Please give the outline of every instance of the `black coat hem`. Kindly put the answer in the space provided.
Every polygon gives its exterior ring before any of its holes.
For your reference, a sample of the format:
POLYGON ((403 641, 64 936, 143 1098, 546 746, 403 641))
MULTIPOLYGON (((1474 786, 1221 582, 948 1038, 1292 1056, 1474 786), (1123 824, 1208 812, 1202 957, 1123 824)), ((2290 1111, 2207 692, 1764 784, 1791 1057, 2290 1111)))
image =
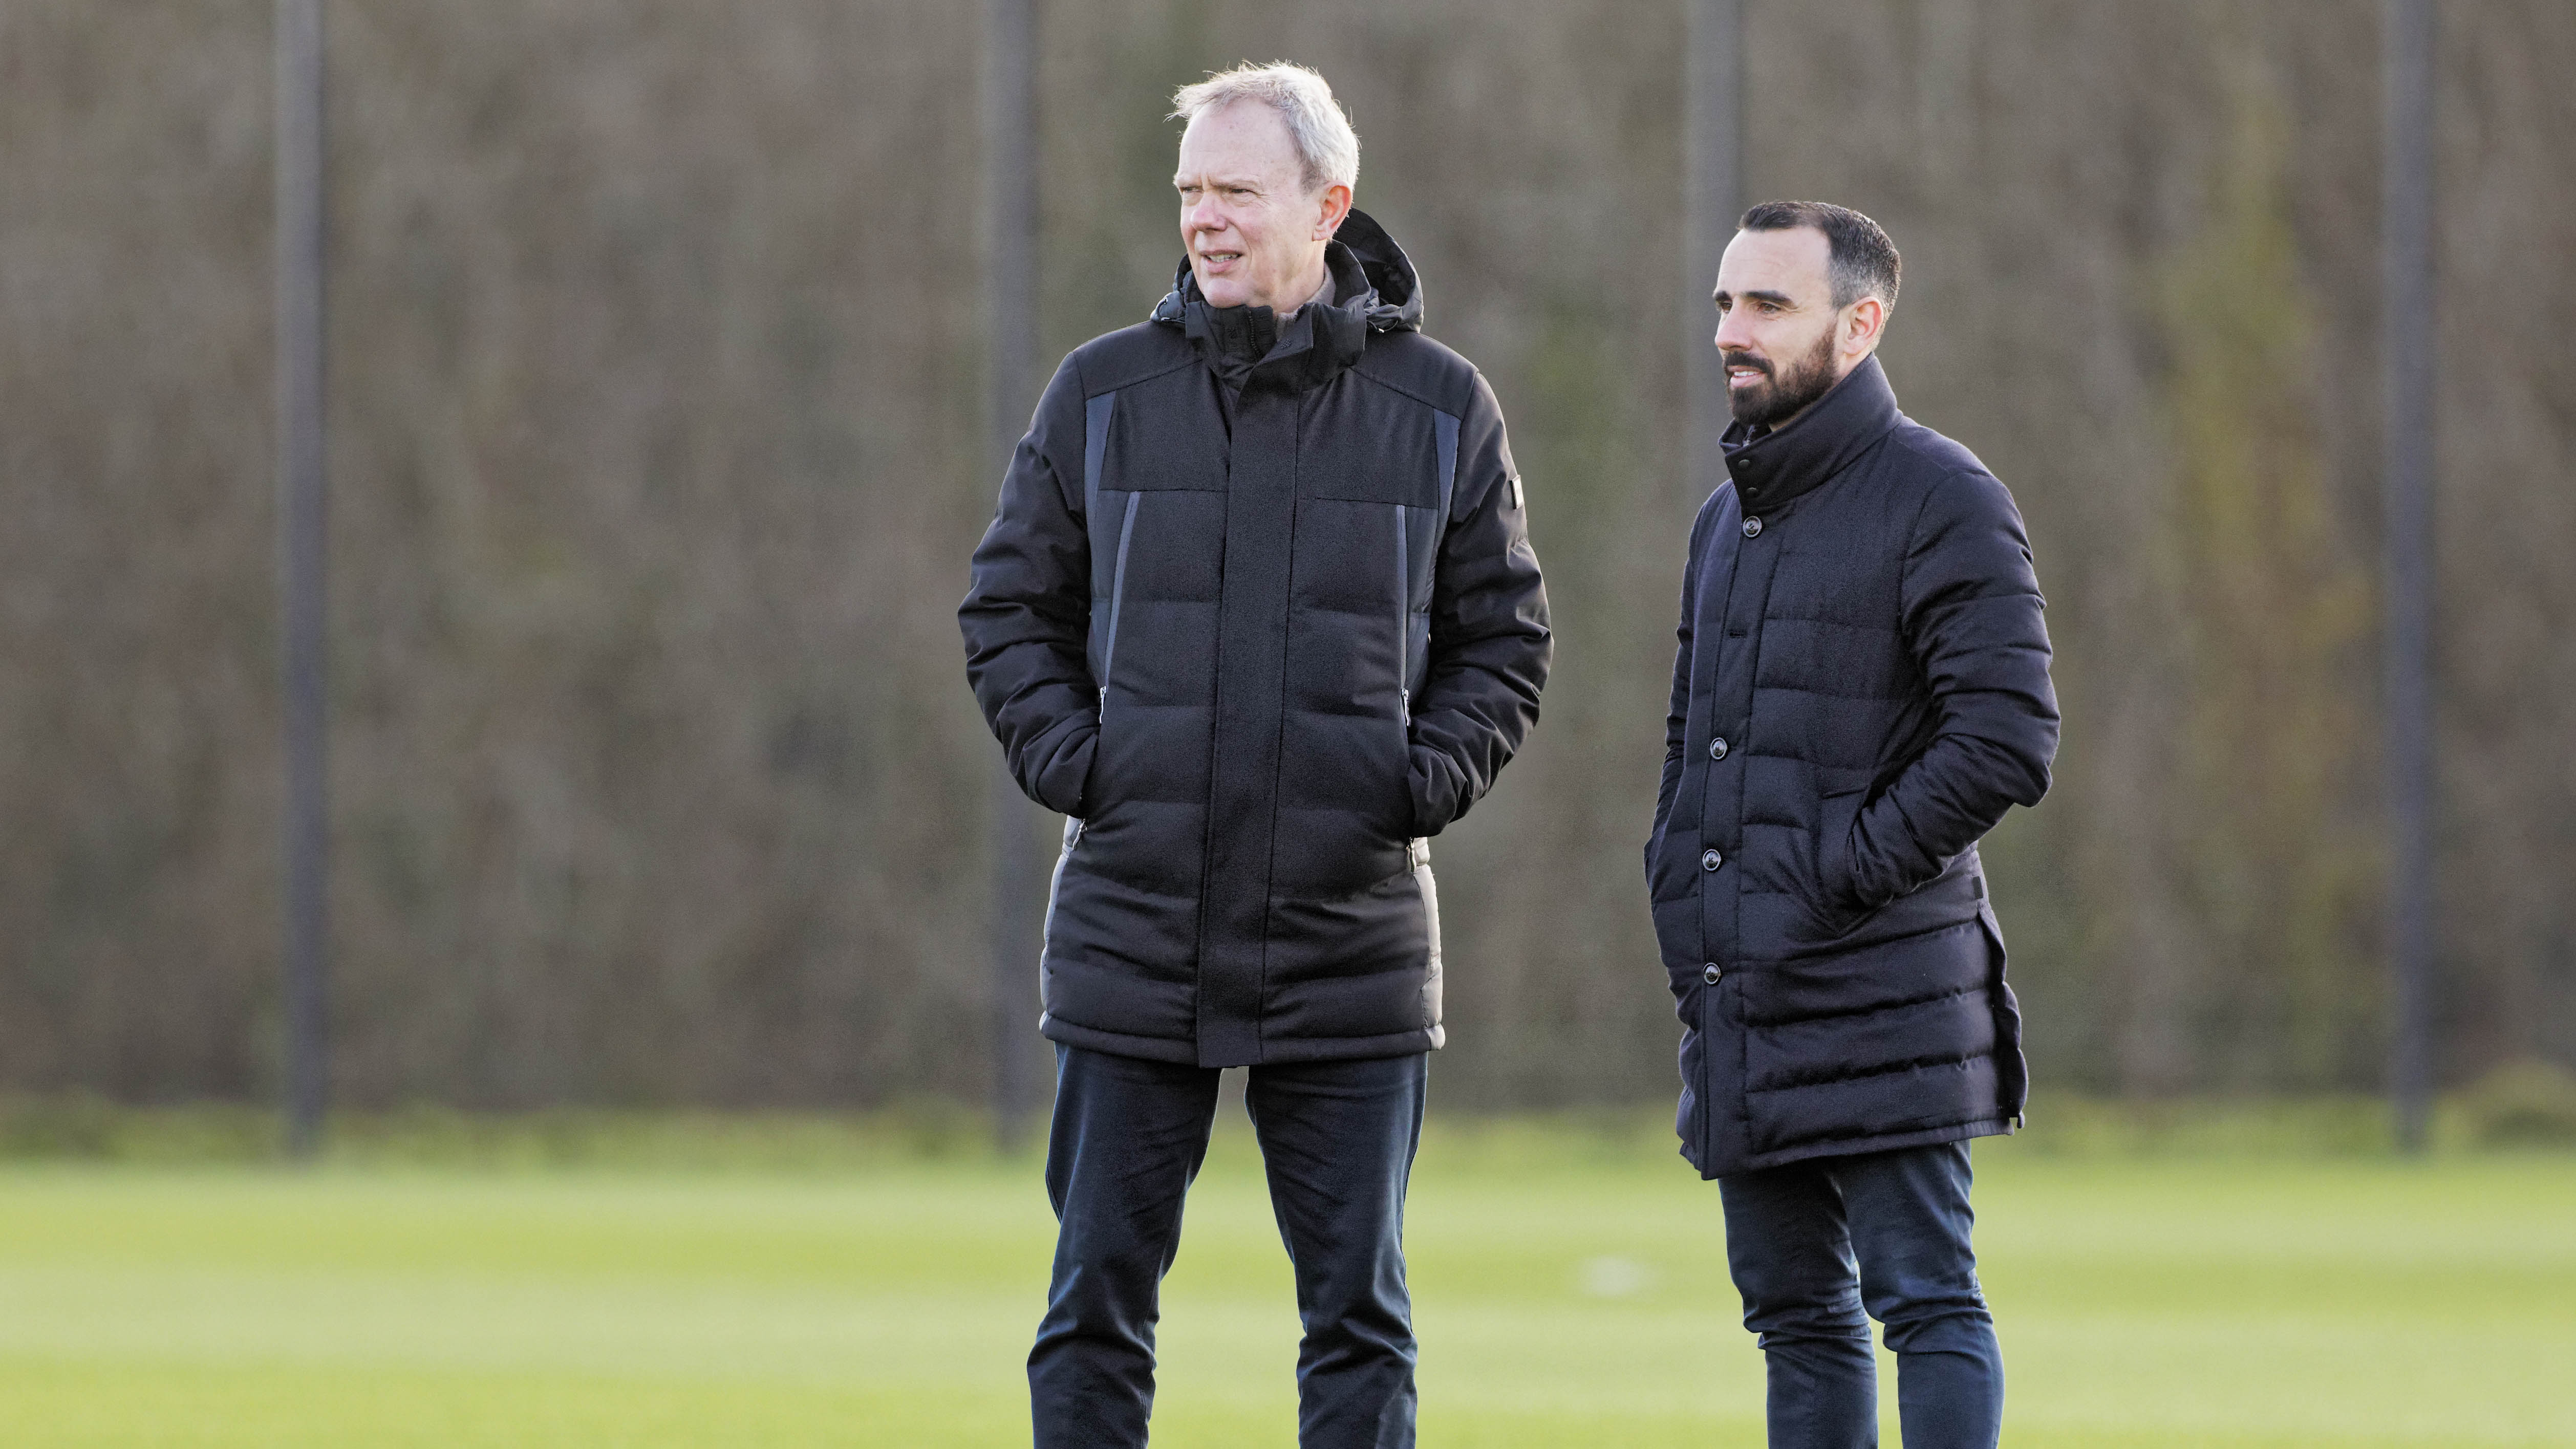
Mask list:
POLYGON ((1692 1156, 1689 1143, 1682 1143, 1680 1153, 1709 1180, 1821 1158, 1858 1155, 2015 1133, 2014 1118, 1999 1116, 1907 1133, 1877 1134, 1864 1137, 1826 1139, 1752 1156, 1741 1164, 1716 1172, 1692 1156))
POLYGON ((1116 1055, 1211 1068, 1385 1058, 1413 1055, 1439 1049, 1445 1043, 1445 1032, 1439 1026, 1365 1037, 1272 1039, 1262 1043, 1258 1061, 1205 1061, 1195 1041, 1120 1033, 1079 1025, 1048 1014, 1041 1018, 1041 1032, 1047 1039, 1069 1046, 1116 1055))
POLYGON ((1268 1039, 1263 1044, 1263 1063, 1293 1063, 1366 1059, 1412 1055, 1439 1049, 1445 1040, 1443 1028, 1435 1027, 1365 1037, 1268 1039))
POLYGON ((1041 1032, 1047 1039, 1069 1046, 1116 1055, 1188 1065, 1198 1065, 1195 1043, 1181 1040, 1130 1034, 1077 1025, 1050 1014, 1041 1018, 1041 1032))

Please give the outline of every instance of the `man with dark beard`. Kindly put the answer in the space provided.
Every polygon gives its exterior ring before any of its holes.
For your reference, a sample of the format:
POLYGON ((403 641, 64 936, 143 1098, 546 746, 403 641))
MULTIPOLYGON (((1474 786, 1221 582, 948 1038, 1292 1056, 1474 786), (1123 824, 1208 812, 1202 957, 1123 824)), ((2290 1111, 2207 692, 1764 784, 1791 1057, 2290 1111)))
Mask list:
POLYGON ((1968 450, 1903 416, 1874 354, 1897 296, 1900 258, 1884 231, 1860 213, 1818 202, 1756 205, 1724 255, 1714 294, 1733 425, 1724 437, 1729 478, 1703 506, 1690 541, 1657 814, 1645 858, 1657 936, 1684 1030, 1679 1128, 1685 1157, 1721 1186, 1730 1268, 1769 1364, 1770 1444, 1808 1449, 1860 1449, 1877 1444, 1871 1317, 1898 1358, 1904 1443, 1911 1449, 1993 1449, 2001 1432, 2001 1357, 1973 1264, 1968 1139, 2014 1129, 2027 1096, 2018 1016, 1975 844, 2012 804, 2034 805, 2045 791, 2059 730, 2040 598, 2024 527, 2008 492, 1968 450))

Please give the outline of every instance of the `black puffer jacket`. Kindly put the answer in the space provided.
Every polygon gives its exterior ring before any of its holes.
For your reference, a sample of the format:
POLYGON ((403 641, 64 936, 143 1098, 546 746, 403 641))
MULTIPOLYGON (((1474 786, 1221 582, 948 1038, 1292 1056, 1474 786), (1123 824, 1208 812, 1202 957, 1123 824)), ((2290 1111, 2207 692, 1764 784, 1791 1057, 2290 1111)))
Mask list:
POLYGON ((1042 972, 1046 1036, 1088 1049, 1211 1066, 1401 1055, 1441 1045, 1441 956, 1426 843, 1487 789, 1534 724, 1551 648, 1546 603, 1497 403, 1472 365, 1419 333, 1420 290, 1406 257, 1371 219, 1353 211, 1328 251, 1338 304, 1309 306, 1276 330, 1267 309, 1212 309, 1186 271, 1146 323, 1095 339, 1070 354, 1048 387, 1010 470, 961 612, 970 680, 1022 788, 1072 818, 1049 909, 1042 972))
POLYGON ((1654 921, 1684 1030, 1679 1128, 1685 1156, 1711 1177, 1813 1157, 1934 1143, 2009 1130, 2027 1095, 2018 1016, 1975 845, 2011 804, 2034 805, 2044 793, 2059 731, 2042 609, 2022 522, 2006 489, 1965 449, 1904 417, 1873 358, 1785 429, 1729 450, 1731 480, 1702 507, 1690 544, 1659 805, 1646 859, 1654 921))

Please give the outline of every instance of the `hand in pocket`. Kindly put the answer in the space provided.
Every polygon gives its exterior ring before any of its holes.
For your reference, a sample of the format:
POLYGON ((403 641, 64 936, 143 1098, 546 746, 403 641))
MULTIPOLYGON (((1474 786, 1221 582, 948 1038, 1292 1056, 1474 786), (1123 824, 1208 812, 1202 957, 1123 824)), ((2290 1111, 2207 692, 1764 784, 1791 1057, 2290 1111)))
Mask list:
POLYGON ((1847 933, 1869 910, 1859 898, 1851 855, 1853 828, 1868 794, 1865 787, 1825 794, 1819 801, 1817 829, 1810 858, 1808 905, 1822 936, 1829 938, 1847 933))

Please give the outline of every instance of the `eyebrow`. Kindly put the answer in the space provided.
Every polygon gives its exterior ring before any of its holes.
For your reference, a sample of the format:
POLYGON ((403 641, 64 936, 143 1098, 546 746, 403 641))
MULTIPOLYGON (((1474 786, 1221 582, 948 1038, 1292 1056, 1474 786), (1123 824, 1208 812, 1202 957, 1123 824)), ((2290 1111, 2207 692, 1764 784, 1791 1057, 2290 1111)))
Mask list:
MULTIPOLYGON (((1767 302, 1786 307, 1795 306, 1794 299, 1782 292, 1767 290, 1755 290, 1742 293, 1738 300, 1767 302)), ((1722 289, 1713 294, 1713 301, 1726 298, 1731 295, 1722 289)))
POLYGON ((1257 178, 1239 177, 1219 177, 1197 178, 1176 173, 1172 184, 1177 188, 1200 181, 1208 185, 1258 190, 1261 184, 1257 178))

